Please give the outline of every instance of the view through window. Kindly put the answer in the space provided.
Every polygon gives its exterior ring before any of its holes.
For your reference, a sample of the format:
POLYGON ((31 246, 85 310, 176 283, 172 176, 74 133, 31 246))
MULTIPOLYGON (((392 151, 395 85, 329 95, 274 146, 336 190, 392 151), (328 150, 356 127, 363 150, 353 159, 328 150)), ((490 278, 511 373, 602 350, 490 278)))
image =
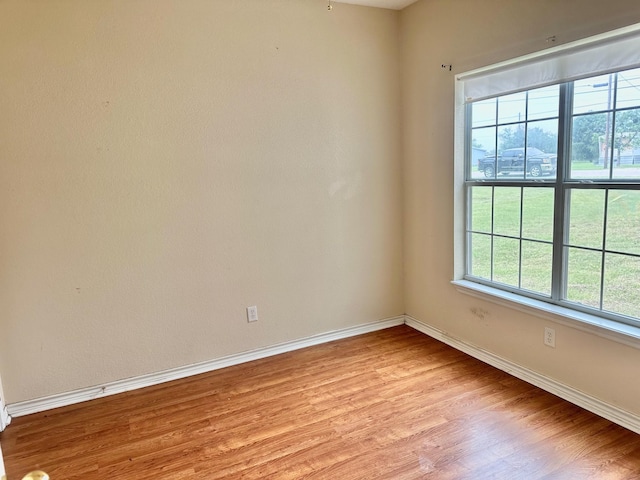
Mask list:
POLYGON ((640 325, 640 296, 638 289, 640 274, 640 69, 632 69, 467 103, 466 120, 467 257, 466 278, 471 280, 635 325, 640 325))

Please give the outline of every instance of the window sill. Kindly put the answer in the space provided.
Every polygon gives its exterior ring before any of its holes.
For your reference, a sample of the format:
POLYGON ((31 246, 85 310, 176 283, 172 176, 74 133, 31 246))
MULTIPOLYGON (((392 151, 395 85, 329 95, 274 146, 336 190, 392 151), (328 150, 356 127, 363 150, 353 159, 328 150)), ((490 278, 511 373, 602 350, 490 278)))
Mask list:
POLYGON ((455 280, 451 282, 459 292, 548 320, 560 324, 596 335, 640 350, 640 328, 569 309, 565 307, 554 305, 466 280, 455 280))

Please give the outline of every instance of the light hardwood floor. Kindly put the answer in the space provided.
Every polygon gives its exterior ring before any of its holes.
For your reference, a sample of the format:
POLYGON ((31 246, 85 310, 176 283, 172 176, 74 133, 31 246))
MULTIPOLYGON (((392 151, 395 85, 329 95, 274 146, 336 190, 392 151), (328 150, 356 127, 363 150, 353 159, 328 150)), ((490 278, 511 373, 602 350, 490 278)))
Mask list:
POLYGON ((455 350, 408 327, 402 326, 272 357, 128 393, 15 419, 0 437, 9 479, 15 480, 36 467, 47 471, 53 480, 162 479, 395 479, 511 479, 640 479, 640 436, 455 350))

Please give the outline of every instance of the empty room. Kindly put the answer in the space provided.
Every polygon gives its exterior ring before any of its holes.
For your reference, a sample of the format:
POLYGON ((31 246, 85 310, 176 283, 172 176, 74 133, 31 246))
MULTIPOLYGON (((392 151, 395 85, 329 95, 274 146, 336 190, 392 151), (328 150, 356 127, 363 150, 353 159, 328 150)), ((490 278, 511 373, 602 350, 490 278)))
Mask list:
POLYGON ((640 479, 640 7, 638 0, 119 0, 0 0, 0 474, 9 480, 196 479, 640 479))

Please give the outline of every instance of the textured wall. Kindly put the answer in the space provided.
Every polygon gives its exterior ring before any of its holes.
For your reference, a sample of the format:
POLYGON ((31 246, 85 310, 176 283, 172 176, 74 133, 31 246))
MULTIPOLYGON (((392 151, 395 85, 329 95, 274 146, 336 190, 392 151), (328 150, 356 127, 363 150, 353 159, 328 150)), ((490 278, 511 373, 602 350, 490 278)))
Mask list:
POLYGON ((0 240, 0 368, 8 404, 206 360, 402 314, 402 196, 401 189, 398 12, 338 4, 329 13, 323 0, 89 0, 9 1, 0 1, 0 240), (258 305, 260 322, 248 325, 244 314, 247 305, 258 305))
POLYGON ((555 35, 559 44, 640 21, 640 4, 635 0, 588 1, 584 0, 423 0, 401 12, 401 29, 403 117, 403 167, 405 194, 405 308, 408 314, 453 336, 515 362, 631 412, 640 414, 640 383, 629 380, 637 377, 640 351, 578 330, 555 324, 557 347, 553 350, 543 345, 543 329, 548 321, 461 294, 452 286, 454 258, 453 218, 454 74, 546 48, 546 38, 555 35), (453 73, 440 69, 440 64, 453 64, 453 73))

